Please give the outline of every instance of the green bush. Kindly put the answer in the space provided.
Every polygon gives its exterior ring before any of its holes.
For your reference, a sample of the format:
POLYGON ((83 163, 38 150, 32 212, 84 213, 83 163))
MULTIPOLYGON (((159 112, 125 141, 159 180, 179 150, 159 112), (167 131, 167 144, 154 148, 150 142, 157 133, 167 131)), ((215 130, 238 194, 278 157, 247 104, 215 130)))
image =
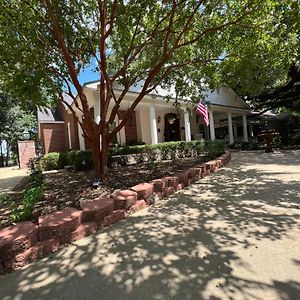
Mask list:
POLYGON ((41 186, 35 186, 37 187, 33 187, 26 190, 23 196, 22 206, 19 210, 13 203, 11 207, 12 208, 12 212, 10 216, 14 222, 19 222, 23 221, 30 220, 32 216, 32 213, 36 204, 43 196, 43 190, 41 186))
POLYGON ((213 141, 207 141, 206 144, 206 150, 208 158, 214 158, 224 153, 225 144, 223 140, 215 140, 213 141))
MULTIPOLYGON (((214 157, 223 153, 224 151, 224 142, 219 140, 206 142, 205 140, 197 140, 189 142, 182 141, 174 142, 170 142, 147 145, 139 145, 119 147, 109 148, 109 165, 126 165, 126 155, 136 155, 136 161, 141 162, 172 159, 173 160, 186 157, 192 157, 200 155, 207 155, 210 157, 214 157)), ((50 153, 44 156, 40 161, 40 170, 49 170, 62 168, 66 165, 72 165, 77 170, 87 170, 93 168, 93 160, 91 151, 85 151, 76 150, 66 153, 50 153)))
POLYGON ((300 144, 300 130, 297 130, 297 131, 289 136, 289 144, 295 146, 299 146, 300 144))
POLYGON ((62 153, 55 152, 49 153, 45 155, 41 158, 39 163, 40 169, 44 171, 49 170, 61 169, 65 167, 67 165, 71 165, 77 170, 84 170, 91 169, 93 165, 93 162, 92 155, 91 151, 85 151, 73 150, 75 151, 65 152, 60 152, 62 153))
POLYGON ((41 158, 40 162, 40 166, 43 171, 54 170, 60 169, 64 167, 61 159, 60 158, 62 155, 62 153, 54 152, 46 154, 41 158))
POLYGON ((80 170, 88 170, 92 168, 93 167, 93 163, 92 152, 90 151, 82 151, 76 150, 78 151, 73 151, 69 152, 68 159, 70 165, 74 166, 75 170, 79 171, 80 170))

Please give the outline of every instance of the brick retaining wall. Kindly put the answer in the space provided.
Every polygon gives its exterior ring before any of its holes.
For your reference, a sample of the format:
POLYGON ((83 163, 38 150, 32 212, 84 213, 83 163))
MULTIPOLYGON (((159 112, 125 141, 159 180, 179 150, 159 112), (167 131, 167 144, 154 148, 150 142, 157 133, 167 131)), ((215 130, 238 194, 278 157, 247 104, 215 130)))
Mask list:
POLYGON ((122 191, 118 190, 111 194, 110 198, 106 197, 99 197, 93 200, 81 202, 81 210, 73 208, 66 208, 61 211, 57 211, 47 215, 39 217, 37 225, 27 221, 4 229, 0 231, 0 274, 5 273, 24 266, 45 256, 56 251, 65 245, 89 235, 95 233, 97 229, 103 228, 115 223, 125 218, 132 213, 139 211, 155 201, 156 198, 161 199, 187 186, 195 181, 200 179, 226 164, 231 158, 230 152, 226 152, 219 158, 183 171, 175 175, 153 180, 149 183, 142 183, 127 190, 122 191))

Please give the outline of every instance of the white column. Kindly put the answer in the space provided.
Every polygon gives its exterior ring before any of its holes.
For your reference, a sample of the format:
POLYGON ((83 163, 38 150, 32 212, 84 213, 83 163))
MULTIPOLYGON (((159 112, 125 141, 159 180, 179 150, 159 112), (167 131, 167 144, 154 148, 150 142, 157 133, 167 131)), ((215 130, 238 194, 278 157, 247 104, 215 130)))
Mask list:
POLYGON ((251 124, 249 124, 249 132, 251 137, 254 137, 253 129, 253 125, 251 124))
POLYGON ((153 105, 150 105, 149 108, 150 123, 151 141, 152 144, 158 144, 158 138, 157 129, 156 116, 155 109, 153 105))
POLYGON ((191 130, 190 125, 189 112, 187 111, 184 112, 184 116, 185 132, 185 139, 187 142, 191 141, 191 130))
POLYGON ((70 122, 67 122, 67 126, 68 136, 69 148, 71 151, 72 147, 71 135, 70 126, 70 122))
POLYGON ((86 150, 85 145, 85 141, 82 128, 80 124, 78 124, 78 130, 79 142, 80 150, 86 150))
POLYGON ((245 142, 248 142, 248 138, 247 127, 247 122, 246 115, 244 115, 242 116, 243 126, 243 138, 245 142))
POLYGON ((228 127, 229 139, 229 143, 232 144, 234 143, 233 129, 232 124, 232 117, 230 112, 227 113, 228 121, 228 127))
MULTIPOLYGON (((94 101, 94 119, 97 125, 98 123, 99 125, 101 117, 100 116, 100 100, 98 96, 95 96, 94 101)), ((100 136, 100 150, 102 145, 101 142, 101 134, 100 136)))
POLYGON ((215 140, 215 133, 214 120, 213 111, 209 111, 209 120, 210 132, 210 136, 212 141, 215 140))
POLYGON ((100 101, 99 97, 95 97, 94 100, 94 119, 97 124, 101 123, 100 122, 100 101))

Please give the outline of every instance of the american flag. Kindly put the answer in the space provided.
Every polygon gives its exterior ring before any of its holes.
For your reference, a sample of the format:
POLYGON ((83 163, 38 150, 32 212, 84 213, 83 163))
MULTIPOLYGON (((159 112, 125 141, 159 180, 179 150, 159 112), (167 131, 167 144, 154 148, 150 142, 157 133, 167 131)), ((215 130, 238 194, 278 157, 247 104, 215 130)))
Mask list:
POLYGON ((198 105, 196 109, 199 113, 199 114, 203 116, 204 120, 204 121, 207 127, 209 124, 209 119, 207 107, 205 102, 203 101, 205 100, 201 100, 198 105))

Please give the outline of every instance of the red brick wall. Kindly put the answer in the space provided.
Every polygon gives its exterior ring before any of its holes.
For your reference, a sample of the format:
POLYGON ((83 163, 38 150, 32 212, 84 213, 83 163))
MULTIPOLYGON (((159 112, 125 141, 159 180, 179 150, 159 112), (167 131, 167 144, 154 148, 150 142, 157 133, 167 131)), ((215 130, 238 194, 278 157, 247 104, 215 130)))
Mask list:
POLYGON ((74 115, 67 110, 65 106, 61 103, 59 103, 58 108, 59 111, 65 122, 65 135, 67 139, 66 141, 68 149, 69 150, 70 149, 68 133, 68 125, 67 127, 68 122, 70 122, 70 126, 71 144, 71 149, 74 150, 78 150, 79 148, 78 128, 78 124, 74 115))
POLYGON ((36 154, 35 141, 31 140, 27 141, 18 141, 18 148, 19 156, 20 168, 26 168, 28 163, 30 159, 36 157, 36 154))
MULTIPOLYGON (((134 144, 136 143, 138 139, 137 135, 136 116, 135 112, 133 112, 133 113, 127 121, 125 125, 125 130, 126 142, 127 146, 129 144, 134 144)), ((120 111, 120 118, 122 119, 123 117, 126 113, 126 111, 120 111)))
POLYGON ((69 150, 68 143, 68 137, 66 134, 65 127, 65 123, 42 123, 40 124, 41 136, 42 150, 44 155, 45 154, 51 152, 62 152, 67 151, 69 150))

